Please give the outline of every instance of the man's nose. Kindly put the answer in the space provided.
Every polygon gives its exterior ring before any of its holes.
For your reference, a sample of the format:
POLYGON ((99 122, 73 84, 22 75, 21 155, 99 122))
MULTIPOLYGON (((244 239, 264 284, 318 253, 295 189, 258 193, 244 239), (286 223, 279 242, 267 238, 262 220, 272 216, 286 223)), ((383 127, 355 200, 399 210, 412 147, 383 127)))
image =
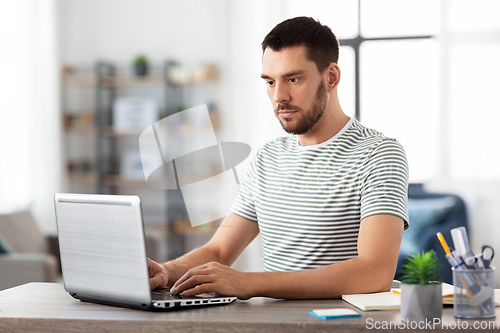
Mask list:
POLYGON ((279 84, 277 83, 275 87, 274 92, 273 98, 275 103, 284 103, 289 102, 290 98, 290 94, 288 88, 285 84, 279 84))

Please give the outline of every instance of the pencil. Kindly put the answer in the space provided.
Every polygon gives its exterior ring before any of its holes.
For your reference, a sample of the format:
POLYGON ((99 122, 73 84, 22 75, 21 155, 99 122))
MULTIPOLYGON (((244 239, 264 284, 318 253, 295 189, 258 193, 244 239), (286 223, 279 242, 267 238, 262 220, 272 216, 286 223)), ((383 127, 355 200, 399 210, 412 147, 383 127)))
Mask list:
POLYGON ((439 231, 437 234, 436 234, 446 254, 451 254, 450 248, 448 246, 443 236, 439 231))

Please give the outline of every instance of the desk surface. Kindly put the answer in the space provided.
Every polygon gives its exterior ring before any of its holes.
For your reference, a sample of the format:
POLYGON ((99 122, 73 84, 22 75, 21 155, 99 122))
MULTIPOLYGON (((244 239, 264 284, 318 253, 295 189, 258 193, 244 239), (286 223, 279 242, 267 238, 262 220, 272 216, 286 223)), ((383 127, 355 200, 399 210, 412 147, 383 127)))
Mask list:
MULTIPOLYGON (((62 284, 46 283, 30 283, 0 292, 0 332, 155 332, 161 330, 171 332, 215 332, 219 333, 230 332, 284 332, 288 333, 301 332, 360 332, 375 327, 376 322, 382 324, 392 321, 400 323, 400 311, 376 311, 364 312, 339 299, 329 300, 280 300, 265 298, 256 298, 246 301, 237 301, 231 305, 189 309, 170 312, 151 312, 87 303, 73 299, 64 289, 62 284), (353 308, 363 315, 359 318, 323 320, 312 317, 307 313, 314 309, 341 308, 353 308)), ((452 308, 445 308, 443 312, 443 322, 456 323, 452 308)), ((466 321, 468 326, 464 331, 470 332, 474 321, 466 321)), ((459 332, 456 326, 452 330, 451 326, 443 331, 459 332)), ((403 329, 391 329, 391 332, 406 331, 403 329)), ((497 308, 497 318, 500 318, 500 308, 497 308)), ((434 328, 442 328, 441 324, 434 328)))

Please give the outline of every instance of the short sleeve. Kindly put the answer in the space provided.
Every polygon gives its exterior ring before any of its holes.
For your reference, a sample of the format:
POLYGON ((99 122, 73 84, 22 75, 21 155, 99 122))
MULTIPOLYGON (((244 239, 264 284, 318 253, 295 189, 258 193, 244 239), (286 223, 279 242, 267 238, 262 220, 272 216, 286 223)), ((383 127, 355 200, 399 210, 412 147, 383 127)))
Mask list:
POLYGON ((238 193, 231 207, 230 212, 252 221, 256 222, 258 221, 255 206, 253 192, 254 194, 254 188, 253 188, 256 184, 256 161, 258 157, 258 152, 249 165, 245 174, 239 186, 238 193))
POLYGON ((406 156, 403 147, 395 140, 386 138, 379 142, 366 161, 363 166, 361 196, 361 220, 369 216, 381 214, 387 214, 397 216, 404 220, 404 229, 409 228, 408 205, 408 197, 407 193, 408 185, 408 165, 406 156))

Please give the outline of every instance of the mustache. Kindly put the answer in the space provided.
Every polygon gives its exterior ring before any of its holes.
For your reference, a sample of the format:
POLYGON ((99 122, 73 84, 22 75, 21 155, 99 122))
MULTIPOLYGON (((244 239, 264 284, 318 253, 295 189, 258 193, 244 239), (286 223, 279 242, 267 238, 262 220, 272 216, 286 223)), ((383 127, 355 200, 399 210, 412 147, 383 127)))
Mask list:
POLYGON ((283 104, 278 104, 275 110, 273 110, 277 113, 282 110, 297 111, 301 110, 300 108, 291 104, 287 103, 281 103, 283 104))

